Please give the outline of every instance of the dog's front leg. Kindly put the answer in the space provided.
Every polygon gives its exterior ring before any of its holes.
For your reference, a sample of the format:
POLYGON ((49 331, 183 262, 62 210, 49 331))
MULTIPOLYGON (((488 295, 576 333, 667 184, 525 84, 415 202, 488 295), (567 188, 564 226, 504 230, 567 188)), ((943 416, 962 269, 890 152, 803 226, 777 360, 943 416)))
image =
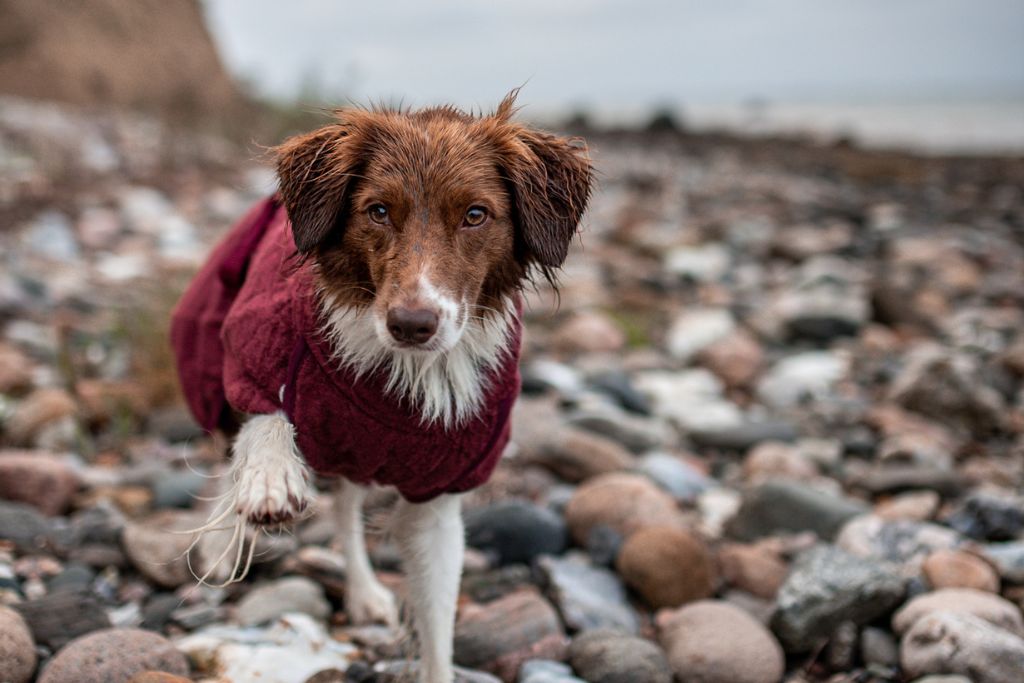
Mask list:
POLYGON ((283 413, 250 417, 241 428, 232 446, 233 454, 230 472, 232 477, 235 511, 250 523, 257 526, 274 525, 293 521, 307 508, 314 498, 311 472, 298 450, 295 440, 294 428, 283 413))
POLYGON ((394 628, 398 627, 398 614, 393 595, 379 582, 374 573, 367 553, 364 534, 363 505, 369 489, 343 479, 335 498, 335 507, 339 530, 338 534, 346 562, 345 609, 351 621, 357 624, 381 621, 394 628))
POLYGON ((453 679, 452 646, 456 607, 465 546, 460 497, 456 495, 445 495, 424 504, 400 503, 394 519, 394 534, 403 562, 407 585, 407 593, 420 643, 421 683, 451 683, 453 679))

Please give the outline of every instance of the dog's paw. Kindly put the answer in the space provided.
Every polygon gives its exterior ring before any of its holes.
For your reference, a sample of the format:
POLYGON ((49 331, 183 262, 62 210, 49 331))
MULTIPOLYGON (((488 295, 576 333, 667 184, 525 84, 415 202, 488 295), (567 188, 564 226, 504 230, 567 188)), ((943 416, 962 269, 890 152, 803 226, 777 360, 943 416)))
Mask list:
POLYGON ((250 523, 257 526, 271 526, 290 523, 298 519, 311 504, 314 497, 308 472, 289 463, 282 463, 272 467, 242 474, 238 484, 238 492, 236 500, 236 511, 250 523))
POLYGON ((252 524, 258 526, 272 526, 295 521, 313 502, 315 495, 311 471, 296 449, 292 425, 281 414, 254 417, 244 425, 234 445, 233 474, 235 482, 235 511, 252 524))
POLYGON ((392 593, 374 578, 368 581, 356 582, 349 581, 345 594, 345 610, 350 621, 355 624, 383 623, 395 630, 399 627, 399 617, 395 599, 392 593))

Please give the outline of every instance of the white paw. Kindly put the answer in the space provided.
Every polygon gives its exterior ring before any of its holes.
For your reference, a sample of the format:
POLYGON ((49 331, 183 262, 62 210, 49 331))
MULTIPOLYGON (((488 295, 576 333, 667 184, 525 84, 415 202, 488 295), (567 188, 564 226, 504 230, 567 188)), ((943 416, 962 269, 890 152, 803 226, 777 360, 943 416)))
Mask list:
POLYGON ((235 441, 232 471, 235 482, 235 511, 252 524, 259 526, 276 525, 294 521, 310 506, 316 496, 311 472, 295 446, 293 427, 281 414, 253 417, 243 427, 235 441))
POLYGON ((345 601, 345 609, 350 621, 354 624, 382 623, 392 628, 398 628, 399 624, 398 611, 394 595, 375 578, 364 581, 349 581, 346 588, 345 601))

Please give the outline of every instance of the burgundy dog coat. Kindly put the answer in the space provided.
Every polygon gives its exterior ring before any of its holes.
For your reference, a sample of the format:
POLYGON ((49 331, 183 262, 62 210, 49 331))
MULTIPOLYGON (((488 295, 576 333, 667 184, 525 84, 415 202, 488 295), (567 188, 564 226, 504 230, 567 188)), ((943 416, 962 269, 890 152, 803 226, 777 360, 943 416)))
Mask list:
POLYGON ((509 439, 510 413, 520 386, 518 362, 522 326, 515 321, 509 348, 491 376, 478 415, 457 427, 425 423, 403 397, 386 394, 383 371, 357 378, 334 357, 320 327, 309 267, 298 262, 289 219, 274 197, 256 205, 217 246, 180 301, 172 317, 171 340, 186 401, 200 425, 209 431, 230 423, 233 410, 262 415, 283 410, 295 427, 297 443, 308 464, 320 475, 343 475, 351 481, 395 486, 404 498, 419 503, 445 493, 463 492, 486 482, 509 439))

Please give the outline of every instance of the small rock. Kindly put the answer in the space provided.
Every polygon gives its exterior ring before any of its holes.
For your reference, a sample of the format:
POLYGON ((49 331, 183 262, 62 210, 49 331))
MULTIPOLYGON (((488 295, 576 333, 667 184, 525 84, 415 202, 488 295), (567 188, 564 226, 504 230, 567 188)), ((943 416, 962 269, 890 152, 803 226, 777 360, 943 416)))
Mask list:
POLYGON ((903 599, 906 588, 906 580, 886 566, 858 558, 832 546, 818 546, 798 556, 793 569, 778 593, 775 613, 772 619, 772 628, 788 652, 807 652, 821 643, 843 622, 849 621, 861 625, 885 614, 903 599))
POLYGON ((672 683, 672 670, 665 655, 653 642, 637 637, 624 635, 611 631, 598 630, 584 633, 573 639, 569 649, 569 659, 574 670, 588 683, 635 683, 639 681, 646 683, 672 683))
POLYGON ((838 353, 829 351, 808 351, 784 358, 774 365, 761 380, 758 386, 758 395, 769 406, 780 409, 792 408, 807 400, 826 396, 835 384, 846 375, 849 366, 846 358, 838 353))
POLYGON ((111 627, 111 623, 106 611, 95 595, 88 591, 61 591, 19 603, 16 608, 29 626, 36 642, 57 651, 70 641, 86 634, 111 627))
POLYGON ((194 506, 203 489, 210 480, 201 473, 186 469, 177 471, 163 472, 153 481, 153 498, 152 503, 155 508, 190 508, 194 506))
POLYGON ((672 497, 663 491, 641 474, 613 473, 596 477, 586 482, 575 491, 565 510, 566 521, 573 538, 581 545, 586 544, 591 530, 598 526, 606 526, 625 536, 645 526, 681 524, 681 515, 672 497))
POLYGON ((572 630, 581 631, 609 628, 633 634, 638 633, 639 623, 637 615, 627 600, 625 590, 618 578, 611 571, 591 565, 583 556, 574 553, 561 558, 545 556, 538 559, 537 566, 543 578, 549 595, 558 608, 566 625, 572 630))
POLYGON ((724 309, 697 309, 687 311, 675 319, 668 330, 666 343, 667 349, 672 356, 682 361, 688 361, 702 351, 712 346, 732 333, 735 327, 735 320, 729 311, 724 309))
POLYGON ((744 417, 738 406, 723 396, 723 385, 713 374, 701 367, 678 372, 650 371, 640 373, 636 379, 637 387, 649 397, 655 414, 671 421, 686 432, 727 432, 742 425, 744 417))
POLYGON ((861 633, 860 644, 861 657, 865 664, 885 667, 889 668, 899 666, 899 647, 895 638, 886 630, 870 626, 864 628, 861 633))
MULTIPOLYGON (((381 662, 374 665, 372 683, 407 683, 419 680, 420 662, 416 660, 394 660, 381 662)), ((501 679, 486 673, 455 666, 454 671, 454 678, 453 683, 501 683, 501 679)), ((279 683, 288 683, 284 679, 279 683)))
POLYGON ((764 364, 764 353, 760 344, 751 334, 741 330, 737 330, 700 351, 697 358, 698 362, 712 372, 730 389, 745 388, 753 384, 764 364))
POLYGON ((739 511, 727 526, 727 532, 737 539, 748 541, 783 532, 795 532, 812 531, 825 540, 832 540, 847 521, 866 511, 867 506, 858 501, 827 493, 794 482, 770 481, 746 492, 739 511))
POLYGON ((605 370, 588 377, 588 383, 595 389, 615 399, 621 407, 633 413, 641 415, 650 415, 651 411, 649 401, 635 386, 630 375, 623 371, 605 370))
POLYGON ((675 433, 667 422, 658 418, 645 417, 631 414, 619 407, 609 403, 602 397, 600 403, 594 401, 569 413, 566 417, 568 424, 584 429, 608 438, 637 453, 665 446, 676 439, 675 433))
POLYGON ((981 548, 982 554, 996 566, 1002 578, 1009 582, 1019 584, 1024 583, 1024 541, 988 544, 981 548))
POLYGON ((78 486, 78 478, 64 460, 54 455, 43 452, 0 450, 0 498, 30 504, 49 516, 61 514, 66 510, 78 486))
POLYGON ((285 616, 267 627, 261 628, 212 625, 175 641, 178 649, 187 655, 197 672, 208 677, 232 681, 259 681, 263 683, 291 683, 304 680, 322 671, 331 669, 346 670, 357 651, 353 645, 336 641, 328 634, 323 626, 308 615, 296 613, 285 616))
POLYGON ((0 394, 14 394, 29 389, 33 384, 32 364, 28 357, 16 347, 0 342, 0 394))
POLYGON ((896 495, 877 504, 874 510, 874 515, 884 520, 890 521, 895 520, 926 521, 932 518, 938 510, 941 500, 940 496, 934 491, 914 491, 896 495))
MULTIPOLYGON (((124 529, 122 542, 126 555, 139 572, 160 586, 168 588, 175 588, 193 579, 186 552, 193 541, 192 535, 182 532, 199 527, 207 520, 200 514, 165 510, 138 521, 129 521, 124 529)), ((193 566, 199 566, 193 557, 193 566)))
POLYGON ((537 464, 549 469, 562 479, 574 483, 588 480, 603 474, 629 469, 634 464, 634 458, 628 450, 609 438, 574 427, 561 427, 547 434, 542 443, 532 452, 528 451, 525 458, 529 462, 537 464))
POLYGON ((331 613, 331 608, 324 595, 323 588, 317 583, 305 577, 291 576, 255 587, 240 600, 235 611, 235 621, 244 626, 253 626, 274 620, 288 613, 303 613, 324 621, 331 613))
POLYGON ((697 246, 677 246, 667 252, 664 259, 664 267, 666 272, 677 277, 700 282, 708 282, 717 280, 724 276, 730 267, 731 259, 727 248, 720 244, 711 243, 697 246))
POLYGON ((559 516, 547 509, 525 501, 510 500, 496 503, 485 508, 468 511, 465 516, 467 543, 471 547, 490 552, 497 556, 499 564, 531 563, 536 556, 543 554, 560 555, 565 549, 568 535, 565 524, 559 516))
POLYGON ((32 507, 21 503, 9 503, 0 501, 0 528, 3 538, 14 543, 15 547, 26 553, 37 552, 54 545, 54 531, 48 520, 39 511, 32 507))
POLYGON ((28 683, 32 678, 37 662, 34 642, 29 628, 19 613, 7 607, 0 605, 0 681, 7 683, 28 683))
POLYGON ((1024 530, 1024 501, 1014 497, 978 493, 970 496, 954 510, 947 521, 949 526, 968 537, 980 540, 1003 541, 1015 540, 1020 532, 1024 530))
POLYGON ((853 518, 844 526, 836 538, 836 545, 849 552, 860 557, 871 558, 904 565, 907 571, 915 571, 926 556, 935 551, 954 548, 963 541, 956 532, 935 524, 905 520, 885 520, 869 514, 853 518))
POLYGON ((767 629, 740 609, 724 602, 707 600, 689 604, 677 610, 660 612, 658 616, 660 640, 667 653, 669 662, 678 680, 699 683, 777 683, 782 677, 784 670, 784 656, 779 644, 767 629))
POLYGON ((588 683, 573 675, 572 669, 565 663, 548 660, 535 659, 525 662, 520 670, 516 683, 588 683))
POLYGON ((642 597, 652 608, 677 607, 685 603, 709 597, 714 592, 715 572, 711 556, 703 540, 692 533, 675 527, 655 527, 643 528, 629 536, 619 552, 616 564, 617 571, 624 581, 642 597))
POLYGON ((129 683, 191 683, 191 679, 189 678, 165 672, 157 671, 146 671, 132 677, 129 683))
POLYGON ((940 611, 918 619, 902 641, 900 659, 904 673, 909 676, 922 676, 928 674, 960 674, 966 676, 974 683, 1019 683, 1024 666, 1024 639, 997 627, 975 615, 940 611))
POLYGON ((964 614, 979 618, 1020 637, 1024 637, 1024 620, 1019 609, 1011 602, 992 593, 966 588, 947 588, 923 594, 911 600, 893 616, 893 630, 900 635, 910 630, 916 622, 926 616, 940 612, 964 614))
POLYGON ((62 389, 50 388, 41 388, 32 392, 17 406, 5 425, 6 434, 13 443, 26 446, 47 445, 59 446, 70 445, 70 438, 64 443, 65 437, 73 437, 75 428, 73 417, 77 411, 76 402, 70 394, 62 389), (43 444, 50 439, 41 439, 48 430, 53 437, 54 444, 43 444), (69 424, 71 433, 67 433, 69 424))
POLYGON ((692 430, 689 435, 693 442, 701 447, 721 450, 745 452, 749 449, 763 442, 770 441, 790 442, 796 440, 798 433, 795 427, 789 422, 764 420, 766 421, 745 421, 737 425, 719 429, 704 429, 692 430))
POLYGON ((669 453, 653 452, 642 457, 640 461, 640 470, 680 503, 692 503, 703 493, 715 485, 714 481, 690 465, 684 460, 669 453))
POLYGON ((586 353, 619 351, 625 346, 626 340, 625 334, 612 319, 603 314, 591 311, 577 313, 555 330, 550 339, 553 348, 569 352, 581 352, 586 353))
POLYGON ((482 606, 470 605, 464 608, 456 625, 454 639, 454 661, 462 666, 488 671, 506 680, 512 679, 524 661, 535 658, 563 659, 567 641, 557 614, 553 607, 533 589, 526 589, 511 594, 482 606))
POLYGON ((766 600, 773 600, 785 580, 789 570, 788 566, 776 552, 765 544, 748 545, 728 543, 719 548, 717 555, 722 578, 728 584, 766 600))
POLYGON ((929 344, 916 349, 907 356, 905 367, 892 383, 890 396, 897 404, 948 425, 953 424, 969 434, 986 434, 1003 425, 1006 408, 998 393, 993 389, 978 381, 979 370, 973 360, 965 355, 951 353, 935 345, 929 344))
POLYGON ((743 460, 743 473, 745 481, 752 484, 762 483, 774 479, 780 479, 806 482, 815 479, 819 473, 814 463, 804 456, 796 446, 780 442, 768 441, 754 446, 743 460))
POLYGON ((46 667, 39 679, 39 683, 62 683, 73 680, 77 683, 120 683, 129 681, 134 675, 149 670, 156 670, 186 677, 189 673, 189 667, 185 656, 177 650, 171 642, 156 633, 132 628, 116 628, 98 631, 75 640, 59 651, 46 667))
POLYGON ((939 550, 928 556, 922 564, 922 571, 929 584, 935 589, 950 588, 969 588, 996 593, 999 589, 999 576, 990 564, 976 555, 964 551, 946 550, 939 550))

